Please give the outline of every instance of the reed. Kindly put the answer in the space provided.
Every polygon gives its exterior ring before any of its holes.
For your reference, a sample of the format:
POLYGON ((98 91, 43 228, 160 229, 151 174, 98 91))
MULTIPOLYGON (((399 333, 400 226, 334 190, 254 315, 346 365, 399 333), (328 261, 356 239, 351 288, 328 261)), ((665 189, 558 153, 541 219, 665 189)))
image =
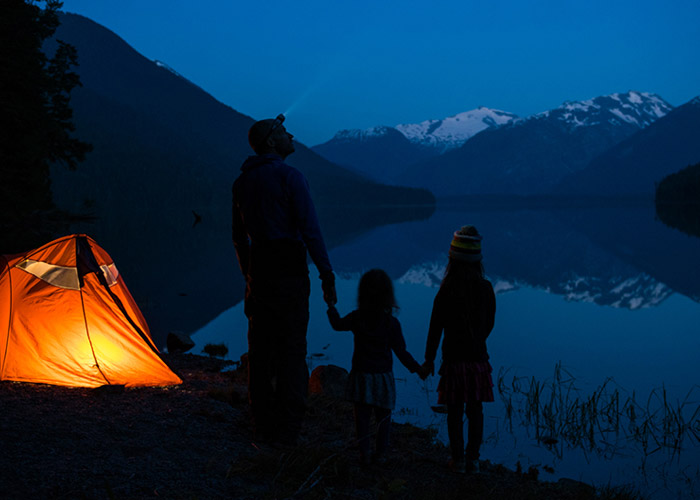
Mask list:
POLYGON ((553 377, 543 380, 510 374, 510 369, 500 368, 497 378, 498 393, 505 407, 504 420, 508 429, 512 432, 515 420, 533 432, 536 440, 552 448, 557 444, 571 447, 608 455, 623 446, 632 445, 645 457, 660 450, 668 451, 673 456, 680 454, 685 447, 700 445, 700 405, 698 401, 700 386, 696 385, 690 389, 683 400, 672 401, 664 385, 651 391, 645 405, 639 404, 635 391, 630 394, 618 385, 613 378, 608 378, 589 394, 583 394, 577 385, 575 377, 559 363, 555 365, 553 377))

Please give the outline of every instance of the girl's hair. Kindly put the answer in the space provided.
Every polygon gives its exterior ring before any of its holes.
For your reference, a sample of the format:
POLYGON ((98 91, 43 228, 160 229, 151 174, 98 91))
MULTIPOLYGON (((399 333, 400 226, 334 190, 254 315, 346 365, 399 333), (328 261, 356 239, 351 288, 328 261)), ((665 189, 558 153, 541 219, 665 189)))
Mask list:
POLYGON ((394 293, 394 288, 391 279, 386 272, 380 269, 372 269, 363 274, 360 280, 358 288, 358 310, 371 316, 379 316, 383 313, 391 314, 393 311, 398 309, 394 293))
POLYGON ((473 286, 479 283, 484 277, 484 269, 481 261, 475 262, 467 262, 454 259, 449 259, 441 285, 446 291, 451 293, 466 289, 469 286, 473 286))
MULTIPOLYGON (((479 287, 482 279, 484 279, 484 269, 481 262, 467 262, 453 259, 449 259, 445 273, 440 289, 450 297, 452 303, 460 304, 464 305, 453 311, 461 317, 461 321, 468 322, 470 318, 476 318, 477 316, 479 293, 479 287)), ((473 335, 473 331, 469 334, 473 335)))

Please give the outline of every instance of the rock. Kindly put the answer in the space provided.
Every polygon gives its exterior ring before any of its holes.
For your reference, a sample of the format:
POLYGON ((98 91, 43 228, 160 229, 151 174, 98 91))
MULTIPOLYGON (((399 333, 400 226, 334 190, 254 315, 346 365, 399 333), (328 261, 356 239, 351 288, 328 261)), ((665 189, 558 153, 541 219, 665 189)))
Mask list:
POLYGON ((310 394, 319 394, 335 398, 343 398, 345 393, 345 388, 348 378, 348 371, 336 365, 322 365, 315 368, 311 374, 309 381, 309 390, 310 394))
POLYGON ((168 334, 166 342, 167 342, 167 348, 169 353, 183 353, 193 348, 195 344, 189 336, 183 332, 173 331, 168 334))
POLYGON ((206 353, 211 357, 219 357, 224 358, 228 353, 228 349, 226 345, 222 343, 223 344, 206 344, 204 347, 202 352, 206 353))

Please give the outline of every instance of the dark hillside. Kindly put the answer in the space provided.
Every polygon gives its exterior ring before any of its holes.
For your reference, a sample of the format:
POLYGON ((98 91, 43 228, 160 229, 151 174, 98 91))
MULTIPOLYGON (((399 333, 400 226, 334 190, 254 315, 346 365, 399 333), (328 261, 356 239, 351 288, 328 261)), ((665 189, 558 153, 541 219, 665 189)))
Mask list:
MULTIPOLYGON (((107 193, 98 183, 122 179, 142 187, 130 186, 150 196, 152 202, 171 202, 183 191, 189 191, 183 202, 209 205, 228 201, 230 184, 237 174, 239 165, 251 152, 247 142, 247 131, 253 120, 216 100, 200 88, 162 65, 146 59, 109 30, 81 16, 65 13, 55 36, 77 47, 80 66, 78 70, 84 87, 75 90, 73 103, 79 135, 98 144, 76 174, 69 176, 54 171, 56 183, 55 195, 62 205, 77 208, 75 183, 85 185, 84 197, 100 198, 96 201, 99 206, 107 193), (70 192, 66 193, 64 180, 71 182, 70 192)), ((339 204, 354 200, 367 201, 432 203, 432 197, 426 192, 402 191, 377 185, 312 153, 305 146, 298 144, 296 153, 289 161, 306 174, 316 197, 322 193, 339 204)), ((120 193, 123 198, 132 192, 128 190, 120 193)))
POLYGON ((685 168, 664 178, 657 186, 655 199, 657 216, 667 225, 678 229, 688 234, 700 237, 700 163, 685 168))

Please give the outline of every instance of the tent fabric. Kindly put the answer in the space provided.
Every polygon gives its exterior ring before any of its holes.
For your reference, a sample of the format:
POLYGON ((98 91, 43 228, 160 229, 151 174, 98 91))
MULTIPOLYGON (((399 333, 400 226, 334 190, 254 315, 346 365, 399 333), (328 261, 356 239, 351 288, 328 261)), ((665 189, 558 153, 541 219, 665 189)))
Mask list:
POLYGON ((80 387, 96 387, 104 385, 155 386, 179 384, 183 381, 163 362, 153 341, 147 324, 110 256, 89 236, 80 234, 63 237, 22 255, 0 256, 0 380, 6 380, 80 387))

